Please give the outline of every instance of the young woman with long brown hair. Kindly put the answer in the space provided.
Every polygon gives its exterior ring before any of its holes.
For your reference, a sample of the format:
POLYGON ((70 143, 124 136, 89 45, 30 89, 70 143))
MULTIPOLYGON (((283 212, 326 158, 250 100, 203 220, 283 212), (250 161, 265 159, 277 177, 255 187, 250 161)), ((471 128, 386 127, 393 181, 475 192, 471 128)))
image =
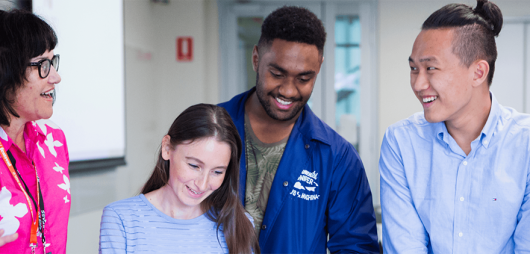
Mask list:
POLYGON ((139 196, 115 202, 105 207, 102 218, 100 236, 100 253, 199 253, 203 252, 218 253, 260 253, 257 239, 251 222, 238 198, 239 174, 239 162, 241 154, 241 141, 236 128, 227 112, 223 108, 213 105, 199 104, 190 107, 178 116, 162 141, 158 161, 151 176, 144 186, 139 196))

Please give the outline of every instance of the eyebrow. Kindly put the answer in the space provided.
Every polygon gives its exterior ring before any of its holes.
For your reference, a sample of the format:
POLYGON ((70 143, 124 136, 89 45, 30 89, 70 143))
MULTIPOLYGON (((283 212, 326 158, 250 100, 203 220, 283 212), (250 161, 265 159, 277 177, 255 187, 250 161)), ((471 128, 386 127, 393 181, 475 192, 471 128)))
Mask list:
MULTIPOLYGON (((194 160, 198 162, 198 163, 203 165, 206 164, 199 159, 194 157, 184 157, 187 159, 194 160)), ((217 168, 222 169, 227 169, 228 166, 218 166, 213 169, 217 168)))
POLYGON ((40 56, 30 59, 30 61, 41 61, 39 60, 50 59, 44 56, 40 56))
MULTIPOLYGON (((267 66, 272 67, 283 73, 287 73, 287 71, 278 65, 274 63, 271 63, 267 66)), ((302 76, 315 74, 317 72, 313 71, 306 71, 304 72, 298 73, 297 76, 302 76)))
POLYGON ((269 65, 267 66, 272 67, 283 73, 286 73, 287 71, 278 65, 274 63, 269 63, 269 65))
MULTIPOLYGON (((420 64, 422 62, 432 61, 433 62, 437 62, 437 59, 434 57, 427 57, 419 59, 420 64)), ((409 62, 414 63, 414 61, 410 56, 408 59, 409 62)))
POLYGON ((430 61, 435 62, 438 60, 434 57, 425 57, 427 58, 423 58, 419 60, 419 62, 423 62, 430 61))
POLYGON ((200 160, 200 159, 193 157, 188 157, 188 156, 184 158, 194 160, 201 164, 203 164, 205 163, 200 160))

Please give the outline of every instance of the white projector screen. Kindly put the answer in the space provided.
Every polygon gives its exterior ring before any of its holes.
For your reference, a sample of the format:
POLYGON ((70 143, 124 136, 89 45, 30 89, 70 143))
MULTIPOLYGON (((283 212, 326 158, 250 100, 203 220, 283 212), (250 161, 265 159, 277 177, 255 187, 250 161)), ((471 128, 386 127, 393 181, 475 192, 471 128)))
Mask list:
POLYGON ((33 12, 48 22, 54 29, 58 37, 58 44, 53 53, 60 54, 60 66, 59 70, 62 80, 56 87, 57 99, 54 105, 54 113, 50 119, 62 129, 66 135, 71 163, 82 162, 113 160, 120 159, 123 163, 125 154, 124 63, 123 20, 123 0, 97 0, 83 1, 61 0, 33 0, 32 5, 33 12))

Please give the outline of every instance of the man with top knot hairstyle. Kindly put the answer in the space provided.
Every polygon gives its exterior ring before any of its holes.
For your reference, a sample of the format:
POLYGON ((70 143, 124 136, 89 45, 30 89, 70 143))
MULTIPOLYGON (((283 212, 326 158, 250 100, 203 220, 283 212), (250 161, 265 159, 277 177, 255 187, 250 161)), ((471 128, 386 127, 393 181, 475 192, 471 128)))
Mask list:
POLYGON ((415 41, 409 60, 412 90, 422 105, 424 110, 387 128, 382 145, 380 162, 383 227, 383 245, 385 253, 530 253, 530 116, 500 105, 488 88, 492 83, 497 54, 495 40, 501 30, 503 21, 500 9, 493 3, 486 0, 478 0, 475 8, 462 4, 449 4, 434 12, 423 24, 422 29, 415 41))
POLYGON ((273 11, 263 22, 260 40, 253 50, 252 63, 257 75, 255 87, 219 105, 226 108, 233 120, 243 141, 243 152, 240 165, 240 195, 246 210, 252 215, 262 253, 325 253, 327 248, 333 253, 379 253, 374 212, 371 193, 363 165, 354 147, 318 118, 310 109, 307 102, 312 93, 323 59, 326 34, 322 22, 312 13, 304 8, 286 6, 273 11))

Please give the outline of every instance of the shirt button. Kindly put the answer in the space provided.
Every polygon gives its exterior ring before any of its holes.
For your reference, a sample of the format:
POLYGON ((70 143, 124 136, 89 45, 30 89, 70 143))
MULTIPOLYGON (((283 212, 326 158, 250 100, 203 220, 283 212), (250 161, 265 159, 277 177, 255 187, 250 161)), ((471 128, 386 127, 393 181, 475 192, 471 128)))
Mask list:
POLYGON ((261 228, 263 230, 264 230, 268 227, 266 225, 262 225, 261 228))
POLYGON ((283 185, 286 187, 288 186, 288 181, 284 181, 283 185))
POLYGON ((484 144, 488 145, 486 144, 490 143, 486 140, 485 142, 484 140, 484 144))
POLYGON ((467 165, 468 164, 466 160, 465 162, 464 160, 463 165, 467 165))
POLYGON ((305 146, 306 149, 310 148, 310 146, 311 145, 307 144, 305 146))
POLYGON ((459 234, 459 237, 462 237, 463 235, 463 233, 461 231, 459 234))
POLYGON ((464 201, 464 197, 460 197, 460 201, 464 201))

